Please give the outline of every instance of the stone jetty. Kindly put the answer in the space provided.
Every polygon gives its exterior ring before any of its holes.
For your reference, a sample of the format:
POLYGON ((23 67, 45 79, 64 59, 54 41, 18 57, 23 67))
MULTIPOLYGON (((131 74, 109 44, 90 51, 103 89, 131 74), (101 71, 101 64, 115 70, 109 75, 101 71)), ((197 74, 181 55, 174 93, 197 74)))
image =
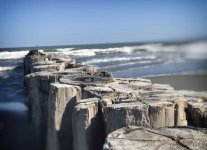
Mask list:
POLYGON ((142 78, 113 78, 112 74, 108 72, 98 72, 95 66, 85 65, 83 63, 77 62, 68 56, 61 54, 45 54, 36 50, 31 50, 24 58, 25 88, 27 88, 29 96, 29 109, 31 121, 35 128, 38 146, 42 150, 87 150, 112 149, 116 150, 127 149, 162 149, 207 149, 206 129, 207 125, 207 96, 206 92, 181 91, 176 91, 172 86, 165 84, 153 84, 150 80, 142 78), (187 125, 203 128, 204 129, 191 128, 187 125))
POLYGON ((104 145, 103 149, 106 150, 205 150, 207 149, 207 145, 206 141, 207 139, 207 135, 206 131, 207 130, 190 127, 164 127, 157 129, 153 129, 134 126, 128 126, 130 127, 125 127, 117 130, 109 134, 104 145))

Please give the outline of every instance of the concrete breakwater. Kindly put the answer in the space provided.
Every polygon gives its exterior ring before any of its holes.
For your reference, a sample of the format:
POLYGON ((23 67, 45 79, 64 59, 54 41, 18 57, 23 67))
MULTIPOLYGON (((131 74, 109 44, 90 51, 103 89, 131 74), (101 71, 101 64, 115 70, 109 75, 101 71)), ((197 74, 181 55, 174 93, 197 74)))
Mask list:
MULTIPOLYGON (((122 149, 118 146, 111 147, 112 144, 128 143, 126 127, 131 126, 136 126, 131 128, 138 128, 143 134, 147 130, 159 132, 167 132, 172 130, 168 127, 173 127, 173 132, 178 132, 182 129, 176 127, 191 125, 197 127, 207 127, 207 112, 206 93, 193 92, 189 91, 176 91, 172 86, 165 84, 153 84, 150 80, 141 78, 113 78, 112 74, 108 72, 97 72, 95 66, 85 65, 72 59, 67 56, 59 54, 49 54, 47 55, 36 50, 32 50, 24 57, 25 83, 29 93, 30 113, 31 121, 35 127, 39 149, 56 150, 97 150, 102 149, 104 144, 104 149, 122 149), (124 132, 123 141, 117 140, 115 135, 119 134, 120 130, 124 132)), ((203 141, 203 138, 207 138, 205 128, 201 130, 189 129, 200 135, 206 135, 201 138, 196 140, 192 138, 193 142, 198 141, 203 141)), ((204 142, 196 142, 196 148, 202 147, 207 148, 207 140, 204 142)), ((138 141, 137 136, 138 132, 132 132, 133 137, 138 141)), ((175 140, 178 147, 180 146, 184 149, 187 148, 175 140)), ((184 136, 188 133, 183 131, 184 136)), ((188 135, 181 138, 188 138, 188 135)), ((167 146, 165 149, 169 149, 167 146)))

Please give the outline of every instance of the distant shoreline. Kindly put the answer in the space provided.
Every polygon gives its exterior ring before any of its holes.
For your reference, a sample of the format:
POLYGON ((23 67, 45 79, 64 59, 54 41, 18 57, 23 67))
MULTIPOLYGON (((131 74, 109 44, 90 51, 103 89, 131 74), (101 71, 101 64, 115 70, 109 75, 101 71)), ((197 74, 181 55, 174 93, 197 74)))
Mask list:
POLYGON ((203 91, 207 91, 207 74, 203 74, 205 75, 178 75, 162 76, 148 77, 144 77, 149 79, 154 83, 169 84, 173 86, 177 90, 188 90, 203 91))

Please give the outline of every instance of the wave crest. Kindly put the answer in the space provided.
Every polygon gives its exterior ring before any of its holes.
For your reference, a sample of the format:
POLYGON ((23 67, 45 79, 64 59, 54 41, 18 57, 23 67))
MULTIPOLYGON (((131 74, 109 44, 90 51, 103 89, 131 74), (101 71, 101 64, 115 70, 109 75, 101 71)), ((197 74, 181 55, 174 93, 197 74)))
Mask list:
POLYGON ((193 58, 197 59, 202 58, 207 58, 207 41, 198 41, 196 42, 187 43, 179 44, 170 44, 158 43, 154 43, 142 44, 134 46, 126 46, 110 48, 100 49, 93 49, 95 48, 89 49, 77 49, 69 48, 57 49, 57 51, 69 55, 81 57, 89 57, 101 54, 107 54, 120 53, 131 54, 139 52, 147 51, 148 52, 162 52, 166 53, 170 52, 183 53, 185 57, 189 58, 193 58))
POLYGON ((85 62, 87 64, 101 63, 108 62, 123 61, 140 60, 147 59, 151 60, 156 59, 156 56, 152 55, 153 56, 145 56, 139 57, 141 56, 133 57, 120 57, 106 58, 93 59, 85 62))
POLYGON ((0 65, 0 71, 3 71, 12 70, 16 68, 16 66, 1 67, 0 65))
POLYGON ((22 58, 30 51, 26 50, 24 51, 11 51, 13 52, 6 51, 0 52, 0 59, 15 59, 22 58))

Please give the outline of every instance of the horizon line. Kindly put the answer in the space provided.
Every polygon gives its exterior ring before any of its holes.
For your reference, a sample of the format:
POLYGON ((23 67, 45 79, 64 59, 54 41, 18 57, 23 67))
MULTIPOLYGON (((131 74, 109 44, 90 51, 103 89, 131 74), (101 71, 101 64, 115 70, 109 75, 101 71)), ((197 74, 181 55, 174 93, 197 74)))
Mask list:
POLYGON ((113 42, 109 43, 105 42, 101 43, 89 43, 83 44, 85 43, 81 44, 67 44, 59 45, 61 44, 53 45, 39 45, 37 42, 37 45, 35 46, 25 46, 9 47, 0 47, 0 49, 18 48, 33 48, 37 47, 38 44, 38 46, 39 48, 44 47, 57 47, 62 46, 60 47, 69 46, 83 46, 96 45, 100 45, 115 44, 137 44, 152 43, 167 43, 165 44, 170 43, 188 43, 192 42, 205 41, 207 40, 207 37, 204 38, 194 39, 181 40, 177 40, 161 41, 162 40, 158 41, 133 41, 117 42, 113 42))

